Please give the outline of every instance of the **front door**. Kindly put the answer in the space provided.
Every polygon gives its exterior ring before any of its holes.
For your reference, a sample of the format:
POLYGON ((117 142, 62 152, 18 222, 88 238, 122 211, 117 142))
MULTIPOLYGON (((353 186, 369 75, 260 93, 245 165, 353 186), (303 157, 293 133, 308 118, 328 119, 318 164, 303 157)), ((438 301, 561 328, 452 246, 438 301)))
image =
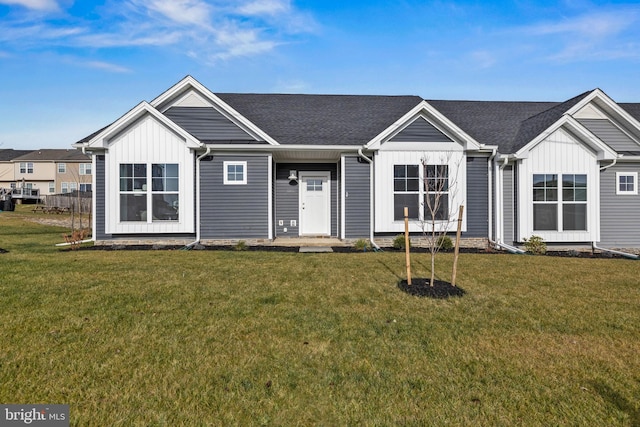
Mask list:
POLYGON ((300 172, 299 182, 300 186, 299 214, 300 222, 300 235, 306 235, 329 236, 331 232, 331 203, 330 172, 300 172))

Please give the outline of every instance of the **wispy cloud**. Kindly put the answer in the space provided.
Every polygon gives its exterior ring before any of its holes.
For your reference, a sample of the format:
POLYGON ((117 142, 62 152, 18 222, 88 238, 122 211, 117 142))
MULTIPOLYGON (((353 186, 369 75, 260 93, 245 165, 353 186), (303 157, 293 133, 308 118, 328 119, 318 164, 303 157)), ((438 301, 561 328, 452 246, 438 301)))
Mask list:
POLYGON ((636 6, 630 7, 620 7, 614 10, 594 10, 582 15, 571 17, 564 17, 556 21, 546 21, 523 27, 517 31, 525 36, 536 38, 543 42, 547 51, 546 59, 561 62, 610 60, 624 58, 640 58, 640 44, 635 41, 639 38, 637 30, 640 24, 640 8, 636 6))
POLYGON ((90 68, 105 70, 110 72, 121 73, 127 73, 131 72, 131 69, 114 64, 106 62, 100 61, 88 61, 85 65, 90 68))
MULTIPOLYGON (((294 8, 288 0, 253 0, 239 5, 233 0, 117 0, 82 16, 71 16, 73 8, 68 10, 63 18, 33 20, 26 16, 19 17, 17 9, 10 19, 0 23, 0 40, 8 46, 7 51, 22 51, 31 48, 45 49, 49 47, 62 47, 80 49, 101 49, 171 47, 198 61, 207 62, 229 60, 236 57, 260 55, 271 51, 281 44, 287 43, 302 33, 308 33, 313 30, 313 19, 294 8)), ((29 9, 59 7, 58 3, 52 0, 0 0, 0 3, 30 5, 29 9)))
POLYGON ((40 11, 55 11, 59 10, 59 4, 54 0, 0 0, 0 4, 11 5, 16 5, 24 7, 28 9, 40 11))

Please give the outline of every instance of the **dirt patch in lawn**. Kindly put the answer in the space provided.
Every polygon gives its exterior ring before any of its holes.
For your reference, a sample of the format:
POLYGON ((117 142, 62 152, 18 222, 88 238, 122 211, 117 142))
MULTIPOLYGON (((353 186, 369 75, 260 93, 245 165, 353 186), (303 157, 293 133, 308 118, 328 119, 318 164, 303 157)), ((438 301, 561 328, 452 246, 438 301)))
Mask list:
POLYGON ((0 248, 0 254, 4 253, 8 253, 8 251, 4 249, 0 248))

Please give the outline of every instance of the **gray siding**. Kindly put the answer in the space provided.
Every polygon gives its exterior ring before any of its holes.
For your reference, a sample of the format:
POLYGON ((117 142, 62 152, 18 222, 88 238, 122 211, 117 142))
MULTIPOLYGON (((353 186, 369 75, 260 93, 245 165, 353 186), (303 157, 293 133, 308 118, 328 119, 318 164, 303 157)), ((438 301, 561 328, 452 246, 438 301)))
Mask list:
POLYGON ((410 142, 448 142, 452 141, 451 139, 441 132, 430 123, 422 118, 418 118, 408 126, 391 139, 389 141, 410 142))
POLYGON ((601 172, 600 179, 600 245, 605 246, 623 248, 640 247, 640 195, 616 195, 616 172, 636 172, 640 174, 640 163, 632 164, 618 164, 601 172))
POLYGON ((252 142, 256 140, 212 107, 172 107, 164 113, 169 118, 194 136, 202 141, 215 141, 219 142, 232 141, 252 142))
POLYGON ((466 197, 467 231, 463 237, 488 237, 488 182, 487 157, 467 157, 467 182, 466 197))
POLYGON ((269 159, 267 155, 239 156, 214 156, 206 158, 201 161, 201 239, 210 239, 268 238, 268 206, 269 180, 268 171, 269 159), (223 185, 223 161, 247 161, 247 185, 223 185))
POLYGON ((512 244, 514 240, 515 213, 514 204, 515 188, 514 181, 513 166, 507 166, 504 168, 503 181, 503 239, 505 244, 512 244))
POLYGON ((604 142, 616 151, 620 152, 629 151, 640 151, 640 146, 636 143, 610 121, 607 119, 579 119, 578 121, 604 142))
POLYGON ((96 176, 96 185, 94 191, 96 202, 96 210, 95 214, 96 224, 96 230, 94 230, 94 237, 98 240, 105 240, 110 238, 110 235, 105 234, 105 155, 96 155, 96 168, 95 172, 96 176))
POLYGON ((275 180, 275 204, 274 219, 275 237, 295 237, 299 236, 299 187, 298 183, 292 183, 287 179, 289 175, 289 170, 304 171, 330 171, 331 175, 331 236, 338 237, 338 203, 339 193, 337 169, 337 164, 331 164, 314 163, 304 164, 295 164, 283 163, 276 165, 275 180), (291 220, 295 220, 296 226, 291 226, 291 220), (283 220, 283 226, 279 225, 279 220, 283 220), (283 231, 286 227, 287 231, 283 231))
POLYGON ((370 166, 366 161, 358 162, 359 157, 351 156, 345 158, 345 174, 344 178, 345 192, 345 238, 368 238, 370 235, 370 166))

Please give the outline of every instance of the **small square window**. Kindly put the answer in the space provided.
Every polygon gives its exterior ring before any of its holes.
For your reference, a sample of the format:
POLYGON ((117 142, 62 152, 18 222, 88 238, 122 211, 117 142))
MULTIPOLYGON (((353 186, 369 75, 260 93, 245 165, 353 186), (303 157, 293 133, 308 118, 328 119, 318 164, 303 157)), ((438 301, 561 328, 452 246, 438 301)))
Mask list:
POLYGON ((247 184, 247 161, 224 161, 223 164, 223 183, 226 185, 238 185, 247 184))
POLYGON ((66 173, 66 163, 59 163, 58 166, 58 173, 66 173))
POLYGON ((638 176, 637 172, 616 172, 616 195, 638 195, 638 176))

